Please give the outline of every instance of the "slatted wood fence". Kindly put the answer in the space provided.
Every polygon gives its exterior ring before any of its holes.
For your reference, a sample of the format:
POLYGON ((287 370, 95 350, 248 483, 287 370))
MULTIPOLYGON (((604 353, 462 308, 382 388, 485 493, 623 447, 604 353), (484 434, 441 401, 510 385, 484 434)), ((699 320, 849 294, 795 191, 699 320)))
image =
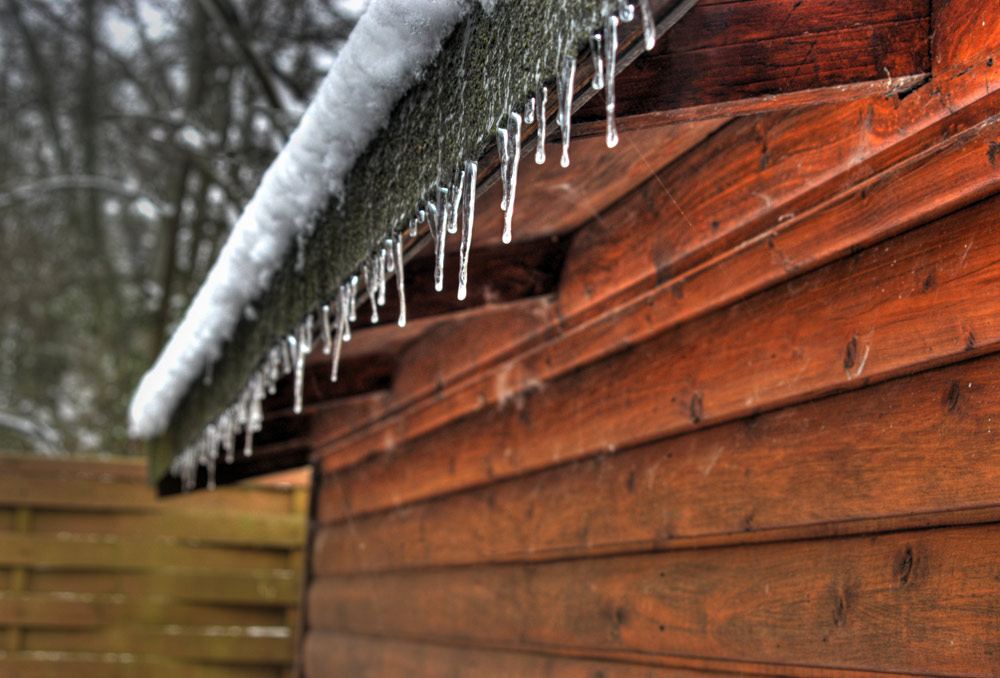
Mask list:
POLYGON ((0 627, 3 631, 0 676, 22 678, 102 677, 277 678, 292 675, 308 498, 308 480, 298 473, 286 483, 257 483, 158 501, 146 481, 146 464, 128 461, 48 460, 0 455, 0 627))

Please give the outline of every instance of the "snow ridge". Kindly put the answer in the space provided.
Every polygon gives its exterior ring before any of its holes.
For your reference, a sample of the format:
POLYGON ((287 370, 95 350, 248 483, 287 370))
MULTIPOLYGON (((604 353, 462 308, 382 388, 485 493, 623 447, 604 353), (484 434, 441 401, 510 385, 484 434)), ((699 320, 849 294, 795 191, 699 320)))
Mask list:
POLYGON ((149 438, 164 432, 178 404, 206 367, 220 358, 224 343, 230 339, 246 307, 264 292, 296 239, 310 235, 315 217, 331 194, 341 194, 347 176, 357 159, 384 126, 395 104, 418 80, 458 21, 472 8, 470 0, 371 0, 288 142, 267 171, 180 324, 154 364, 141 381, 129 407, 129 434, 138 438, 149 438))

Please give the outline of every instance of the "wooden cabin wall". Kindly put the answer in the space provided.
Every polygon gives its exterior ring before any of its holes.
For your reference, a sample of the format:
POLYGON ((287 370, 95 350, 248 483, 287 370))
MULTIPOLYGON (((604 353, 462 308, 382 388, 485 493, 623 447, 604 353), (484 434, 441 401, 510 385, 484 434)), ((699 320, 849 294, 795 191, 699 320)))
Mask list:
POLYGON ((589 677, 1000 675, 1000 140, 1000 17, 973 12, 980 2, 934 2, 933 78, 906 97, 876 97, 742 117, 716 128, 574 233, 555 293, 465 319, 415 341, 398 359, 390 388, 330 406, 315 433, 317 480, 302 661, 305 676, 528 676, 589 677))

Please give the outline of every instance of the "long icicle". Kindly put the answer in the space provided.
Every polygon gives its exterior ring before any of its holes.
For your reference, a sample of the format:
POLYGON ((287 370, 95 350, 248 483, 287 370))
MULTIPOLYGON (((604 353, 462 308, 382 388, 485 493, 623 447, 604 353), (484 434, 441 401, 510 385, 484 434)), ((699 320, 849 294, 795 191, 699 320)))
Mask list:
POLYGON ((607 122, 607 132, 606 141, 608 148, 614 148, 618 143, 615 115, 615 91, 614 87, 616 63, 616 54, 618 46, 617 29, 619 22, 617 15, 611 14, 606 18, 605 35, 605 91, 607 122))
POLYGON ((328 303, 321 306, 321 327, 322 349, 324 355, 330 355, 332 350, 332 340, 330 318, 330 307, 328 303))
POLYGON ((594 72, 591 85, 594 90, 601 90, 604 86, 604 60, 602 54, 602 35, 599 33, 595 33, 590 36, 590 47, 593 63, 594 72))
POLYGON ((536 105, 537 133, 537 142, 535 156, 535 162, 540 165, 545 163, 546 157, 545 147, 546 127, 546 114, 548 90, 546 86, 542 86, 537 90, 534 99, 536 105))
POLYGON ((508 193, 505 208, 505 218, 502 239, 503 243, 508 244, 512 241, 512 225, 518 170, 521 154, 521 129, 522 119, 519 113, 513 111, 509 114, 508 127, 508 142, 510 146, 508 152, 509 159, 508 166, 509 175, 508 180, 508 193))
POLYGON ((561 166, 565 168, 570 164, 569 155, 570 133, 572 106, 574 92, 576 61, 572 56, 566 56, 558 80, 558 95, 559 101, 557 121, 561 129, 562 143, 562 149, 561 166))
POLYGON ((350 325, 348 320, 350 309, 350 289, 348 284, 344 284, 340 288, 337 301, 337 310, 331 362, 331 374, 330 378, 331 382, 336 382, 338 378, 339 365, 345 333, 345 329, 350 325))
POLYGON ((395 262, 394 266, 397 285, 397 290, 399 298, 399 308, 398 327, 405 327, 407 320, 407 315, 404 274, 404 262, 402 240, 402 232, 395 234, 393 241, 393 255, 395 262))
POLYGON ((467 297, 468 274, 468 267, 475 212, 475 205, 477 181, 478 165, 476 161, 467 161, 464 176, 468 178, 468 184, 463 192, 464 196, 464 219, 461 238, 460 251, 460 263, 458 291, 458 299, 463 300, 467 297))
POLYGON ((656 35, 656 29, 651 10, 650 9, 648 0, 638 0, 640 11, 644 35, 644 42, 645 50, 649 51, 653 49, 655 45, 656 35))
POLYGON ((301 414, 303 407, 304 371, 306 358, 311 352, 313 336, 313 315, 308 314, 299 329, 295 360, 294 389, 293 412, 297 414, 301 414))
POLYGON ((506 211, 509 193, 509 169, 510 155, 509 132, 507 128, 501 126, 497 128, 497 139, 496 143, 500 161, 500 176, 502 184, 502 189, 501 210, 506 211))

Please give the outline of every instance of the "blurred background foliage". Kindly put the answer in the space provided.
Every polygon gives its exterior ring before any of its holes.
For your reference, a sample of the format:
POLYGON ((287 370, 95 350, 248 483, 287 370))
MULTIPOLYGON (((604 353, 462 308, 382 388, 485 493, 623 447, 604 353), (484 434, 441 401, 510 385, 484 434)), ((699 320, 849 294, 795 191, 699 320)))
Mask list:
POLYGON ((125 411, 132 391, 178 321, 268 164, 283 144, 362 8, 358 0, 0 0, 0 419, 0 450, 29 447, 41 451, 128 452, 125 411))

